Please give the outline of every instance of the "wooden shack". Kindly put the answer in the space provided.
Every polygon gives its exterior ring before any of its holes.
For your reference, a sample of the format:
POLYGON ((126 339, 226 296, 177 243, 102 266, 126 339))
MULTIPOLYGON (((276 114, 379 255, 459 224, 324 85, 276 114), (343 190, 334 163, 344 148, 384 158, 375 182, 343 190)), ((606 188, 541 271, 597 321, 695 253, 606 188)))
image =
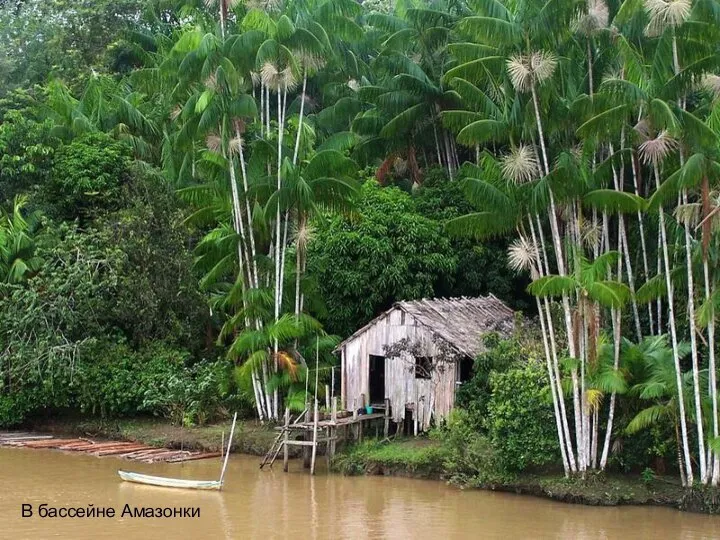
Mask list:
POLYGON ((389 403, 393 422, 398 423, 411 420, 418 430, 423 431, 429 427, 432 419, 443 419, 453 407, 457 387, 470 378, 475 357, 484 350, 483 336, 491 331, 506 336, 512 333, 514 322, 514 312, 494 295, 484 297, 471 298, 427 299, 399 302, 342 342, 335 350, 341 355, 341 406, 350 410, 368 405, 380 406, 389 403))

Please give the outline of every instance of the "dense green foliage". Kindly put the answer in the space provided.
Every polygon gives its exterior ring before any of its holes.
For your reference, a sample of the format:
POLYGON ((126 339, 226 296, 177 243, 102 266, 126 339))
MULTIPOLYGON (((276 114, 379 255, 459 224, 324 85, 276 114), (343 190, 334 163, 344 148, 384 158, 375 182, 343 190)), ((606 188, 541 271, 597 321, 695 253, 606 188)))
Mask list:
POLYGON ((488 414, 487 421, 490 440, 496 449, 505 468, 512 471, 520 471, 533 466, 545 465, 554 461, 556 443, 552 412, 548 405, 549 401, 545 384, 545 376, 542 366, 532 362, 523 367, 495 373, 490 376, 491 397, 488 403, 488 414))
POLYGON ((328 307, 326 327, 335 333, 347 335, 385 309, 396 299, 414 299, 433 296, 435 291, 441 288, 443 280, 454 273, 458 262, 451 248, 449 239, 443 233, 441 224, 422 215, 416 210, 414 200, 407 194, 396 188, 382 188, 371 180, 363 185, 355 212, 347 217, 337 216, 318 226, 309 254, 309 274, 316 280, 319 294, 328 307))
POLYGON ((115 141, 105 134, 98 133, 86 135, 58 148, 54 155, 53 166, 49 180, 44 187, 47 205, 51 207, 59 219, 72 220, 79 218, 84 222, 99 211, 117 208, 120 199, 122 186, 128 182, 131 150, 126 144, 115 141))

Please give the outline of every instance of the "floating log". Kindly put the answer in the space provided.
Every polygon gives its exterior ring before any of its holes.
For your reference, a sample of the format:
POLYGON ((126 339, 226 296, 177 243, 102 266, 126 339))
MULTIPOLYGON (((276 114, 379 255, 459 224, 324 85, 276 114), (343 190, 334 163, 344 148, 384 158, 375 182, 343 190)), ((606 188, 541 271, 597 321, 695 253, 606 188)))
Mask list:
POLYGON ((164 448, 159 449, 157 448, 147 447, 134 452, 122 457, 129 459, 140 460, 148 457, 155 454, 163 453, 168 450, 164 448))
POLYGON ((190 453, 185 451, 169 451, 161 454, 157 454, 146 459, 140 460, 147 463, 167 462, 171 460, 181 458, 190 455, 190 453))
POLYGON ((147 448, 143 445, 129 445, 127 446, 119 447, 112 449, 107 449, 95 452, 92 452, 92 455, 100 457, 109 456, 120 455, 124 455, 135 452, 142 449, 147 448))
POLYGON ((168 463, 175 463, 187 461, 192 461, 196 460, 213 458, 220 457, 222 454, 218 452, 211 452, 205 453, 193 454, 183 457, 167 460, 168 463))
POLYGON ((54 437, 50 436, 28 435, 17 435, 13 436, 11 435, 7 435, 1 438, 2 443, 9 442, 15 442, 36 440, 51 439, 54 437))
POLYGON ((32 448, 57 448, 65 444, 69 443, 73 441, 73 439, 48 439, 50 440, 29 441, 23 442, 22 445, 23 447, 32 448))

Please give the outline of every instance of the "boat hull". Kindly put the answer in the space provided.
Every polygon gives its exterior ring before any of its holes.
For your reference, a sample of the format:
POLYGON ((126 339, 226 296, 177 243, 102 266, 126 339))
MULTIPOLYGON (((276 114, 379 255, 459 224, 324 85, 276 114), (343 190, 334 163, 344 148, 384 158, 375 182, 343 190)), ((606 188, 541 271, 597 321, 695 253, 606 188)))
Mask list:
POLYGON ((223 482, 217 481, 189 480, 155 476, 148 475, 119 470, 118 473, 121 478, 126 481, 148 485, 170 488, 192 489, 205 490, 220 490, 223 482))

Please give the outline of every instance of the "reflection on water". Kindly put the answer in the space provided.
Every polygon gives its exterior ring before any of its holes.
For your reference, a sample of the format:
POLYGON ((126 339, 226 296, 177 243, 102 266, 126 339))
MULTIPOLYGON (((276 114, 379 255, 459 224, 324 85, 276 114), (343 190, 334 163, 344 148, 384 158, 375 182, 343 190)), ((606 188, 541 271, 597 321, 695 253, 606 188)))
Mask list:
POLYGON ((211 480, 219 476, 220 460, 208 460, 176 464, 136 464, 117 459, 72 455, 50 450, 0 449, 0 538, 229 538, 306 538, 319 540, 341 538, 443 539, 448 538, 556 538, 581 539, 650 538, 720 538, 720 518, 679 512, 671 509, 643 507, 597 508, 563 504, 530 497, 479 491, 460 491, 438 482, 382 477, 344 477, 321 474, 311 478, 298 463, 291 463, 291 473, 285 474, 280 466, 271 471, 258 471, 258 458, 232 455, 226 476, 227 487, 222 493, 159 488, 122 482, 116 474, 118 467, 151 474, 211 480), (113 506, 118 514, 113 519, 21 518, 22 503, 56 506, 113 506), (201 518, 119 518, 125 503, 133 507, 201 507, 201 518))

